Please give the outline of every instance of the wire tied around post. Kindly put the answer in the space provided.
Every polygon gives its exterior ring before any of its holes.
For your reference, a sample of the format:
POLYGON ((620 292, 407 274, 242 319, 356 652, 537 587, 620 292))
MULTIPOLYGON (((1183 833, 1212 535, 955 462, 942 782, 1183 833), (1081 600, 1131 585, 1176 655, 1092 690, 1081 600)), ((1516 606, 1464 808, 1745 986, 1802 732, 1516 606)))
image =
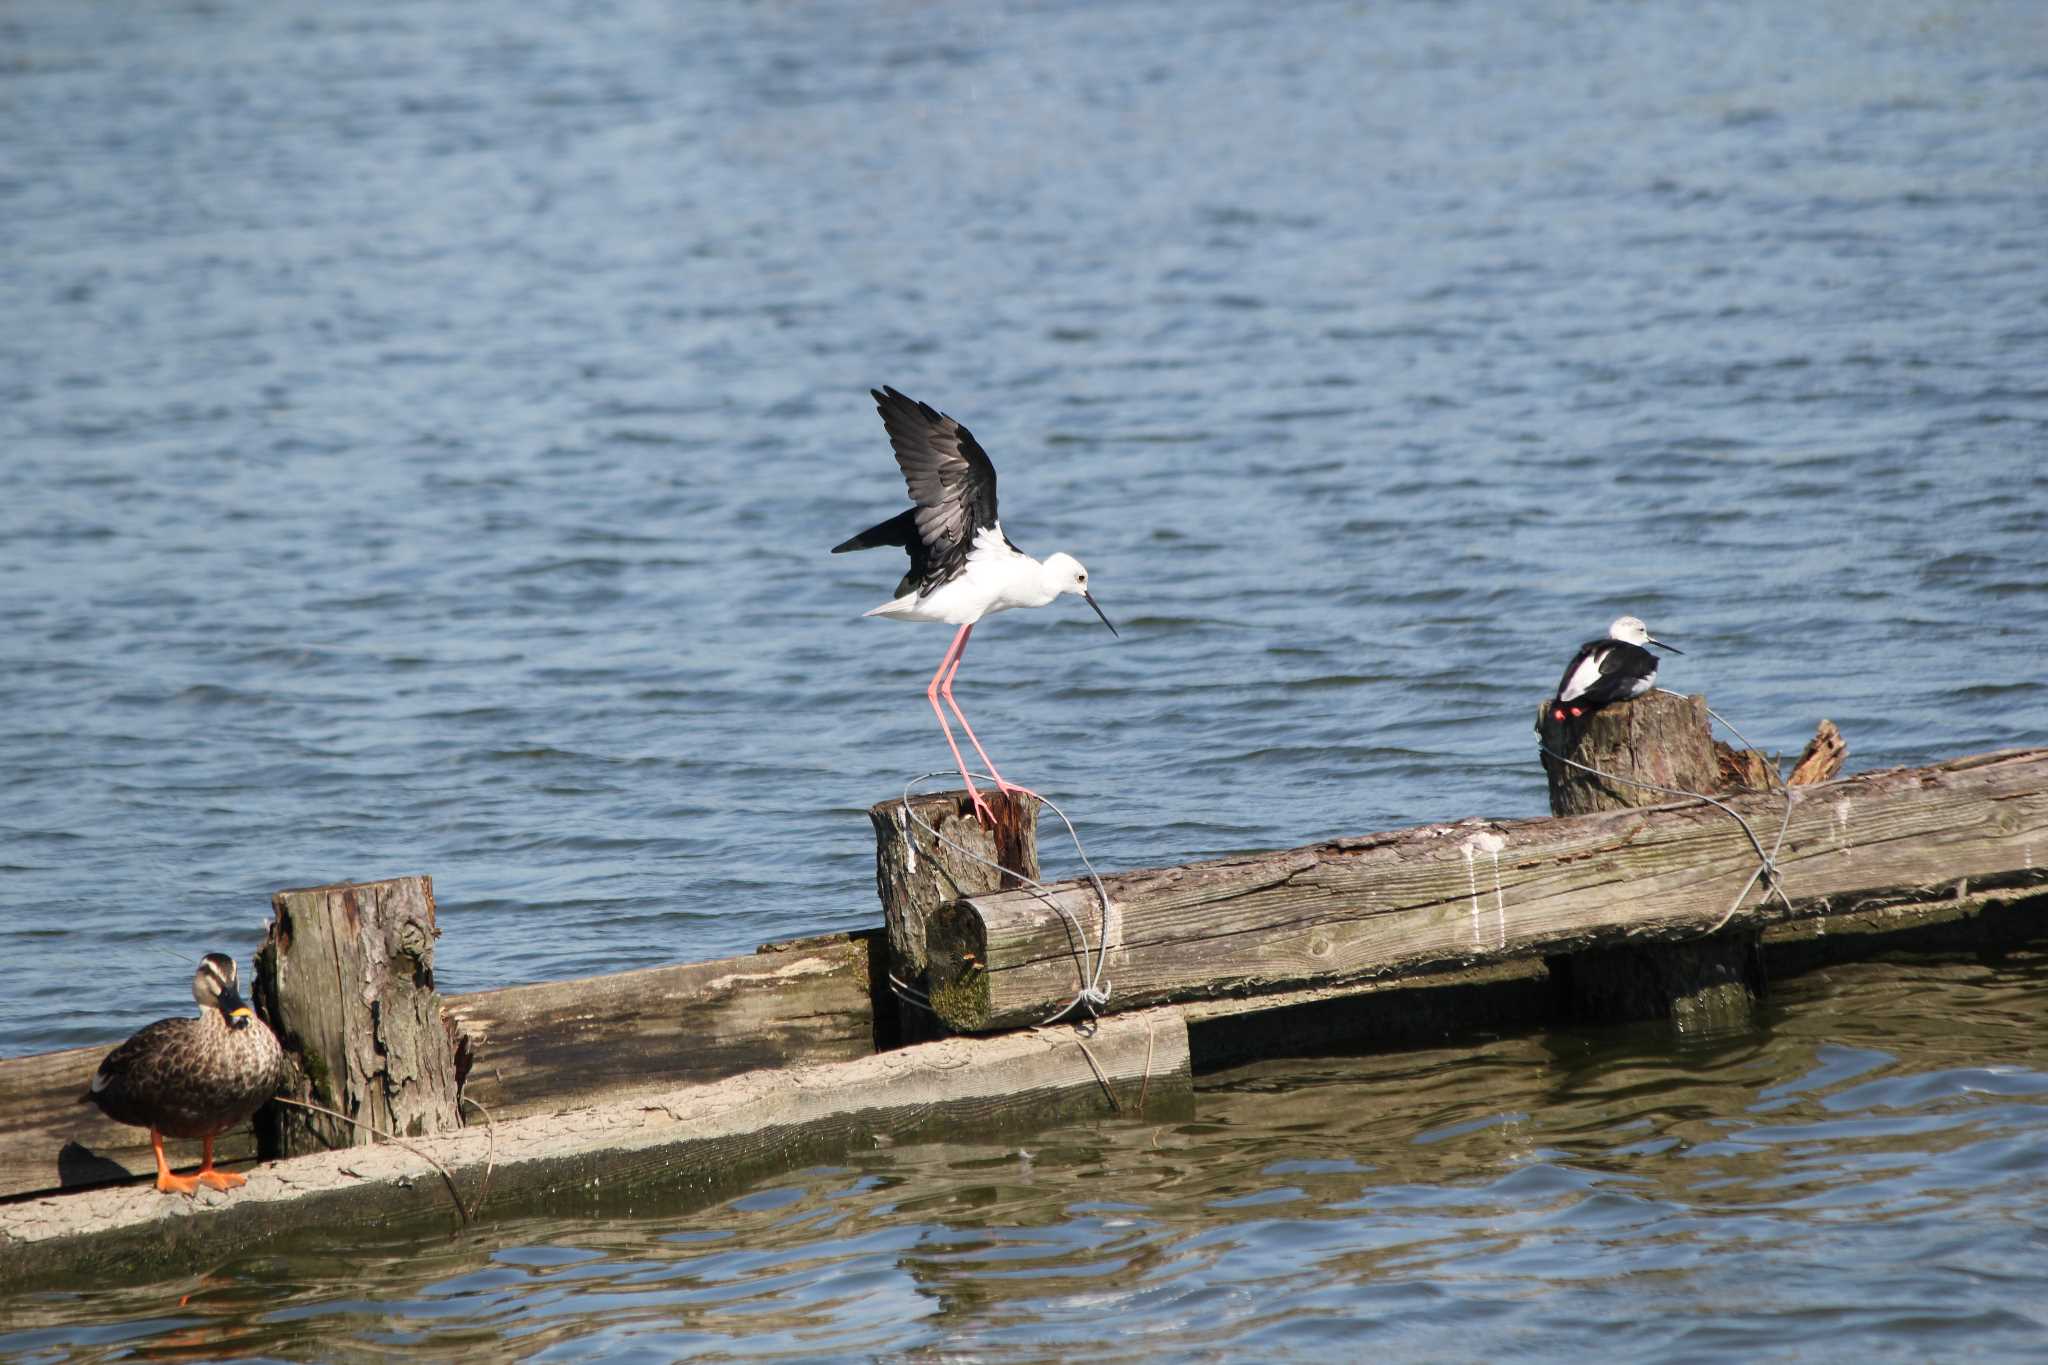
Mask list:
MULTIPOLYGON (((1099 873, 1091 862, 1073 824, 1058 804, 1035 792, 1029 793, 1060 819, 1095 890, 1101 909, 1099 942, 1091 946, 1086 926, 1046 885, 1002 865, 946 837, 917 814, 910 802, 916 788, 922 783, 949 776, 951 772, 928 772, 912 778, 905 785, 900 805, 906 827, 914 824, 944 847, 1023 885, 1042 903, 1065 919, 1077 943, 1075 954, 1081 983, 1073 999, 1037 1024, 1042 1028, 1059 1022, 1078 1009, 1085 1011, 1092 1021, 1107 1005, 1114 989, 1104 970, 1117 915, 1099 873)), ((900 993, 911 990, 892 975, 891 981, 900 993)), ((914 999, 914 992, 904 997, 929 1010, 929 1001, 914 999)), ((992 775, 973 773, 996 785, 992 775)))

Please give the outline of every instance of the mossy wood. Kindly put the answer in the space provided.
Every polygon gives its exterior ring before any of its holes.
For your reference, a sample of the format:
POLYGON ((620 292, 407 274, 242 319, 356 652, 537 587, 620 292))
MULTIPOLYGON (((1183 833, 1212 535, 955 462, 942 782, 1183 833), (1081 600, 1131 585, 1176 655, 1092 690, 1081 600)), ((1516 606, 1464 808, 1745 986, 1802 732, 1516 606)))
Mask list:
MULTIPOLYGON (((885 801, 868 808, 877 843, 877 888, 885 919, 890 972, 914 992, 926 989, 927 919, 934 910, 960 896, 1020 886, 1016 873, 1035 881, 1040 874, 1035 826, 1041 803, 1034 796, 991 791, 984 794, 996 818, 990 827, 976 820, 970 797, 963 789, 885 801)), ((893 992, 893 1044, 923 1041, 939 1034, 926 1011, 893 992)))
POLYGON ((587 1104, 608 1093, 715 1080, 750 1070, 855 1058, 875 1051, 869 960, 871 942, 866 936, 834 935, 764 946, 755 955, 445 997, 445 1007, 456 1028, 465 1077, 462 1094, 485 1105, 496 1120, 587 1104))
MULTIPOLYGON (((273 922, 257 961, 254 1001, 285 1047, 290 1072, 284 1095, 315 1102, 400 1137, 459 1128, 455 1050, 433 981, 433 946, 437 931, 430 877, 410 876, 282 891, 272 896, 273 922)), ((264 1156, 285 1156, 332 1147, 366 1145, 373 1139, 359 1126, 291 1106, 273 1104, 258 1112, 257 1125, 264 1156)))
MULTIPOLYGON (((1696 801, 1659 808, 1508 822, 1473 820, 1343 840, 1297 849, 1110 876, 1112 1010, 1186 999, 1244 995, 1567 952, 1642 940, 1696 938, 1720 921, 1758 863, 1749 841, 1727 814, 1696 801)), ((1777 864, 1799 917, 1852 911, 1868 901, 1946 898, 1960 878, 1978 892, 2048 881, 2048 749, 1978 755, 1936 765, 1863 774, 1828 786, 1793 788, 1791 821, 1777 864)), ((1069 923, 1033 894, 1013 891, 963 898, 932 917, 929 946, 934 1002, 950 1028, 980 1031, 1029 1025, 1073 997, 1081 972, 1069 923)), ((1782 794, 1730 797, 1769 849, 1785 808, 1782 794)), ((1089 882, 1062 882, 1051 893, 1096 937, 1102 912, 1089 882)), ((1732 919, 1765 922, 1794 916, 1753 886, 1732 919)))
MULTIPOLYGON (((950 1039, 843 1062, 751 1072, 701 1086, 653 1088, 561 1114, 535 1114, 413 1140, 450 1171, 464 1201, 473 1204, 489 1175, 483 1220, 543 1213, 559 1216, 630 1215, 635 1208, 700 1206, 730 1195, 768 1174, 842 1160, 849 1152, 920 1139, 985 1140, 1000 1132, 1077 1119, 1187 1116, 1192 1106, 1188 1034, 1177 1011, 1161 1010, 1112 1019, 1084 1039, 1068 1028, 988 1039, 950 1039)), ((251 1169, 247 1187, 225 1194, 203 1189, 196 1199, 168 1198, 145 1186, 88 1191, 0 1205, 0 1275, 11 1287, 140 1281, 217 1265, 290 1233, 375 1226, 384 1237, 401 1220, 440 1236, 458 1225, 449 1187, 425 1159, 401 1147, 315 1153, 251 1169)))

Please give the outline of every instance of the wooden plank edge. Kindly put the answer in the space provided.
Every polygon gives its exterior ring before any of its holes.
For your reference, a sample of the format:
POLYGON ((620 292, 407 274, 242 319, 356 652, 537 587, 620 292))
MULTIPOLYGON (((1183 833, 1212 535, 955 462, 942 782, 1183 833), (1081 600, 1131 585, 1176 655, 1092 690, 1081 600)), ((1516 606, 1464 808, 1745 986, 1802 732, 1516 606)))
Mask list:
MULTIPOLYGON (((490 1162, 490 1195, 483 1219, 549 1212, 587 1212, 624 1194, 658 1191, 670 1210, 679 1192, 706 1202, 775 1172, 833 1159, 857 1148, 928 1137, 959 1138, 1074 1119, 1186 1113, 1192 1092, 1187 1027, 1179 1011, 1160 1008, 1102 1021, 1086 1039, 1067 1027, 980 1039, 951 1038, 850 1061, 751 1073, 704 1085, 660 1090, 558 1115, 540 1115, 411 1140, 449 1169, 465 1198, 474 1198, 490 1162)), ((77 1281, 144 1280, 181 1273, 302 1230, 325 1232, 408 1221, 452 1227, 458 1222, 447 1184, 427 1161, 404 1149, 381 1144, 269 1163, 248 1171, 248 1186, 226 1195, 204 1189, 193 1200, 132 1186, 62 1194, 0 1206, 0 1278, 17 1290, 77 1281)))
MULTIPOLYGON (((1017 1026, 1065 1001, 1068 985, 1041 979, 1079 973, 1081 953, 1071 924, 1046 912, 1043 894, 995 893, 960 898, 932 919, 930 999, 943 1020, 958 1032, 987 1032, 1017 1026), (1030 950, 1039 954, 1005 962, 996 970, 1006 990, 998 1007, 989 970, 989 923, 998 920, 1013 934, 1018 923, 1046 941, 1030 950), (1019 993, 1013 972, 1041 978, 1019 993)), ((1628 843, 1643 820, 1672 819, 1666 843, 1689 837, 1686 825, 1715 825, 1715 813, 1695 801, 1596 815, 1420 826, 1285 850, 1109 875, 1111 926, 1102 927, 1112 944, 1112 981, 1124 954, 1152 949, 1128 944, 1121 926, 1132 907, 1155 894, 1178 895, 1177 878, 1221 874, 1212 906, 1264 892, 1356 853, 1409 843, 1424 853, 1476 828, 1490 835, 1548 833, 1559 847, 1529 853, 1562 866, 1604 851, 1618 820, 1628 843), (1571 837, 1593 840, 1587 853, 1566 846, 1571 837)), ((1422 953, 1361 964, 1350 972, 1304 973, 1182 982, 1172 991, 1154 987, 1126 997, 1134 1008, 1233 994, 1255 994, 1404 976, 1516 957, 1564 955, 1604 946, 1679 943, 1698 938, 1714 918, 1736 927, 1834 912, 1835 903, 1870 897, 1925 898, 1946 877, 1913 875, 1888 884, 1825 890, 1800 898, 1794 877, 1794 910, 1756 895, 1730 914, 1715 907, 1567 928, 1517 944, 1503 955, 1422 953)), ((1844 781, 1835 791, 1832 809, 1859 792, 1916 802, 1918 791, 1950 775, 1988 769, 2003 770, 1983 791, 1945 791, 1997 811, 1996 824, 2011 837, 2019 801, 2041 808, 2048 749, 2029 748, 1972 755, 1922 767, 1875 770, 1844 781)), ((1100 915, 1090 883, 1069 880, 1045 889, 1086 926, 1100 915)), ((2008 885, 2040 883, 2048 872, 2033 868, 2030 849, 2013 848, 2009 871, 1974 865, 1972 874, 2008 885)), ((1786 861, 1819 863, 1837 850, 1817 846, 1810 835, 1787 844, 1786 861)), ((1359 926, 1372 914, 1327 912, 1287 924, 1290 931, 1312 924, 1359 926)), ((1754 806, 1751 819, 1781 808, 1777 794, 1759 793, 1733 803, 1754 806)), ((1411 881, 1429 873, 1398 867, 1394 874, 1411 881)), ((1431 903, 1419 902, 1401 913, 1427 911, 1431 903)), ((1244 932, 1265 932, 1254 922, 1244 932)))
POLYGON ((465 1094, 501 1119, 588 1105, 614 1094, 640 1093, 664 1085, 698 1084, 749 1071, 805 1063, 846 1060, 876 1052, 872 938, 860 933, 837 933, 763 944, 754 953, 708 961, 664 965, 571 980, 539 982, 444 998, 444 1014, 463 1041, 465 1094))
MULTIPOLYGON (((1475 967, 1440 965, 1399 975, 1267 993, 1184 1001, 1176 1006, 1188 1020, 1194 1069, 1199 1073, 1259 1058, 1304 1054, 1333 1047, 1387 1049, 1440 1044, 1457 1038, 1547 1026, 1561 1016, 1557 992, 1543 954, 1475 967)), ((1763 927, 1760 938, 1768 978, 1775 981, 1888 953, 2000 949, 2048 939, 2048 890, 2025 887, 1973 891, 1962 883, 1938 899, 1863 897, 1829 913, 1784 920, 1763 927)))

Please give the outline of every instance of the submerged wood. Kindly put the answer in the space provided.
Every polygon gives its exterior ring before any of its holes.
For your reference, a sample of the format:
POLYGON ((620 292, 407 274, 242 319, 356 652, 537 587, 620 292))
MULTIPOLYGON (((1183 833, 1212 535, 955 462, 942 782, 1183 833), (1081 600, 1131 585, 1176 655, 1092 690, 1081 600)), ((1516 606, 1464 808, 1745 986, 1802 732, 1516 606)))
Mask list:
MULTIPOLYGON (((1111 1019, 1085 1038, 1069 1028, 992 1039, 950 1039, 850 1061, 753 1072, 705 1085, 653 1090, 561 1114, 541 1114, 411 1140, 449 1170, 465 1201, 474 1201, 490 1165, 489 1197, 480 1216, 532 1212, 537 1203, 559 1212, 588 1211, 602 1201, 648 1193, 668 1206, 713 1200, 773 1172, 837 1159, 891 1141, 942 1136, 959 1140, 1068 1119, 1187 1112, 1191 1089, 1187 1028, 1177 1011, 1160 1010, 1111 1019)), ((256 1167, 246 1187, 227 1194, 204 1189, 193 1200, 129 1186, 0 1205, 0 1276, 16 1289, 77 1277, 144 1279, 219 1263, 267 1240, 305 1229, 342 1229, 411 1218, 445 1230, 458 1222, 448 1185, 426 1160, 399 1147, 317 1153, 256 1167)))
MULTIPOLYGON (((290 1077, 282 1094, 330 1108, 389 1133, 413 1135, 459 1128, 455 1050, 433 982, 433 943, 438 934, 430 877, 410 876, 282 891, 272 897, 274 918, 257 962, 254 1002, 285 1046, 290 1077)), ((359 1126, 292 1106, 270 1105, 256 1117, 265 1156, 366 1144, 372 1139, 359 1126)))
MULTIPOLYGON (((1874 771, 1825 786, 1790 789, 1791 819, 1777 863, 1793 912, 1752 886, 1739 908, 1732 902, 1759 864, 1748 839, 1728 814, 1698 802, 1564 818, 1434 825, 1277 852, 1109 876, 1111 1010, 1189 999, 1250 994, 1573 951, 1643 939, 1697 938, 1727 918, 1760 922, 1849 911, 1870 898, 1911 900, 1946 895, 1960 877, 1976 888, 2039 885, 2048 872, 2048 749, 1978 755, 1922 768, 1874 771)), ((1082 973, 1070 923, 1033 893, 1014 891, 963 898, 932 918, 930 947, 935 1003, 948 1026, 967 1032, 1030 1024, 1072 998, 1082 973)), ((1768 850, 1775 841, 1787 796, 1775 793, 1729 797, 1768 850)), ((1096 938, 1104 916, 1091 883, 1060 882, 1049 893, 1096 938)))
MULTIPOLYGON (((876 803, 868 811, 877 841, 877 890, 884 912, 889 953, 888 970, 911 991, 921 993, 927 988, 926 963, 927 918, 934 910, 960 896, 1021 885, 1018 875, 1035 881, 1040 874, 1035 826, 1041 803, 1035 796, 991 791, 983 795, 995 815, 992 827, 980 824, 967 791, 957 789, 876 803)), ((894 1043, 909 1043, 940 1035, 927 1010, 891 992, 894 1043)))
POLYGON ((610 1093, 716 1080, 750 1070, 864 1057, 875 1051, 868 938, 844 934, 766 945, 753 955, 446 997, 446 1011, 456 1026, 466 1075, 463 1097, 482 1103, 497 1120, 573 1107, 610 1093))

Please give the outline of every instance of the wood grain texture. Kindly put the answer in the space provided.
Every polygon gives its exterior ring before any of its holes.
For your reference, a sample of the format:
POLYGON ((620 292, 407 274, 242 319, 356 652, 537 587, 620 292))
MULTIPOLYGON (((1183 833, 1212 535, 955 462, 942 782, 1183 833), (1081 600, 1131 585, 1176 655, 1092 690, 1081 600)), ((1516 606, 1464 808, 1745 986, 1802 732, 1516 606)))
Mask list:
POLYGON ((1850 754, 1846 741, 1832 721, 1823 719, 1819 724, 1815 735, 1802 752, 1788 779, 1789 784, 1795 786, 1813 785, 1833 780, 1850 754))
POLYGON ((576 1107, 611 1092, 716 1080, 750 1070, 856 1058, 875 1051, 867 941, 846 934, 765 946, 754 955, 447 997, 445 1003, 469 1062, 462 1094, 487 1106, 497 1120, 576 1107))
POLYGON ((1594 769, 1666 788, 1712 794, 1720 789, 1720 773, 1704 697, 1653 692, 1632 700, 1616 703, 1582 718, 1557 721, 1546 702, 1538 712, 1539 755, 1548 780, 1550 807, 1554 815, 1580 814, 1626 807, 1648 807, 1668 803, 1673 796, 1626 782, 1614 782, 1558 761, 1555 754, 1594 769))
MULTIPOLYGON (((1034 880, 1040 875, 1035 827, 1041 803, 1034 796, 991 791, 984 794, 996 817, 993 827, 984 827, 975 817, 970 796, 962 789, 882 802, 868 808, 877 843, 877 891, 883 908, 889 951, 888 971, 914 991, 926 989, 927 919, 934 909, 960 896, 1021 885, 1015 873, 1034 880)), ((894 995, 892 1044, 925 1041, 940 1034, 927 1011, 894 995)))
MULTIPOLYGON (((772 1173, 839 1159, 852 1150, 927 1138, 970 1139, 1076 1118, 1186 1116, 1192 1102, 1187 1030, 1177 1011, 1161 1010, 1108 1019, 1082 1044, 1075 1030, 1058 1029, 987 1039, 950 1039, 850 1061, 748 1073, 705 1085, 651 1089, 563 1114, 539 1114, 415 1140, 451 1171, 464 1199, 474 1200, 490 1162, 490 1195, 484 1219, 619 1212, 653 1189, 664 1207, 712 1202, 772 1173)), ((288 1232, 406 1223, 445 1234, 457 1221, 449 1188, 424 1159, 401 1148, 381 1145, 265 1163, 236 1191, 170 1199, 144 1187, 98 1190, 0 1205, 0 1276, 11 1288, 153 1279, 223 1262, 288 1232)))
MULTIPOLYGON (((1343 840, 1304 848, 1109 876, 1112 1010, 1185 999, 1247 994, 1653 939, 1695 937, 1719 922, 1758 863, 1748 840, 1727 814, 1697 802, 1651 809, 1509 822, 1473 820, 1343 840)), ((1791 822, 1777 862, 1796 915, 1752 888, 1733 918, 1757 923, 1850 910, 1872 895, 1923 895, 1968 877, 1976 887, 2037 885, 2048 868, 2048 750, 2021 750, 1865 774, 1830 785, 1791 789, 1791 822)), ((1069 922, 1030 892, 1011 891, 964 898, 933 916, 930 946, 935 998, 949 1027, 970 1031, 1019 1027, 1071 998, 1080 974, 1069 922)), ((1730 797, 1769 849, 1784 809, 1784 795, 1730 797)), ((1091 885, 1067 881, 1051 894, 1095 936, 1104 917, 1091 885)))
MULTIPOLYGON (((455 1050, 433 982, 433 943, 438 935, 430 877, 408 877, 280 891, 273 896, 273 922, 257 961, 253 1002, 285 1046, 289 1077, 281 1094, 313 1102, 402 1136, 459 1128, 455 1050)), ((272 1104, 257 1115, 259 1142, 266 1157, 363 1144, 372 1140, 360 1126, 290 1106, 272 1104)))

